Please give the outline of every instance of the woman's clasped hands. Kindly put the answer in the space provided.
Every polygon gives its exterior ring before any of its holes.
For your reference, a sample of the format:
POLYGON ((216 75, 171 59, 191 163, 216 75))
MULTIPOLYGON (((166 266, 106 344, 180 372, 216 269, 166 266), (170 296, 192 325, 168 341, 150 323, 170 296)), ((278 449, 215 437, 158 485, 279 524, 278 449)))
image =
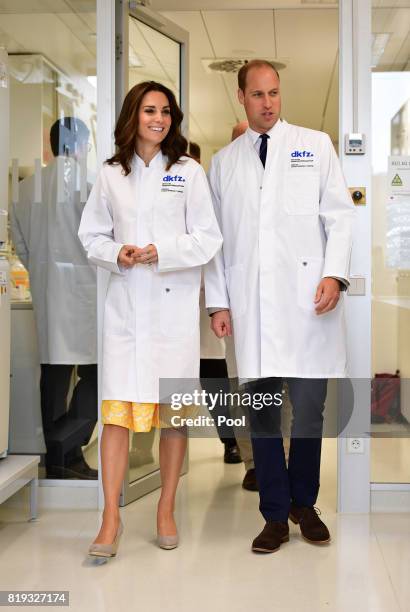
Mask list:
POLYGON ((151 265, 158 261, 158 254, 155 245, 150 244, 141 249, 135 245, 124 245, 121 249, 118 255, 118 264, 126 268, 130 268, 137 264, 151 265))

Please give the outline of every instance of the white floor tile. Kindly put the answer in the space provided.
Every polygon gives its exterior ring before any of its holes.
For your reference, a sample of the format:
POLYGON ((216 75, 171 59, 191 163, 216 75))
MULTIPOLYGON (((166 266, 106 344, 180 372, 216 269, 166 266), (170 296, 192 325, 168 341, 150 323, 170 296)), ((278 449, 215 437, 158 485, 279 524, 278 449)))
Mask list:
POLYGON ((256 556, 250 550, 251 541, 264 524, 258 510, 258 495, 240 488, 244 472, 243 465, 223 465, 222 448, 218 440, 194 440, 191 445, 190 473, 182 479, 177 505, 177 519, 181 536, 181 546, 172 552, 157 549, 154 539, 157 491, 122 509, 125 530, 117 558, 101 565, 89 560, 86 551, 97 530, 99 513, 92 511, 42 511, 37 523, 27 523, 25 514, 0 508, 0 583, 2 589, 61 589, 70 591, 71 610, 92 612, 142 610, 179 612, 198 611, 244 611, 316 612, 321 611, 402 612, 410 595, 407 581, 410 553, 406 546, 410 532, 408 519, 395 517, 339 516, 335 513, 336 495, 336 442, 328 439, 324 444, 321 492, 318 502, 333 537, 332 543, 321 548, 302 541, 297 526, 291 525, 291 540, 272 555, 256 556))
POLYGON ((405 612, 410 612, 410 584, 409 580, 410 572, 410 514, 376 514, 371 517, 371 523, 372 529, 376 536, 392 584, 402 611, 405 612))

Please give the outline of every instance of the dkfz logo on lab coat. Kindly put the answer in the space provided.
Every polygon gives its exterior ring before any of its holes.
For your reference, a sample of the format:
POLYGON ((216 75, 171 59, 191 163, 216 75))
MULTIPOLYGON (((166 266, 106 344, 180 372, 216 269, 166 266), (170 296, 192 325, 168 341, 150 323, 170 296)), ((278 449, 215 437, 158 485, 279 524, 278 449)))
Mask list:
POLYGON ((291 153, 291 157, 294 158, 310 158, 314 157, 313 153, 308 151, 300 151, 296 150, 291 153))
POLYGON ((167 175, 162 178, 161 192, 167 192, 183 194, 185 185, 184 184, 186 179, 179 175, 167 175))
POLYGON ((162 182, 169 183, 176 182, 180 183, 181 182, 185 182, 185 179, 181 176, 177 175, 173 176, 169 175, 167 175, 163 177, 162 182))

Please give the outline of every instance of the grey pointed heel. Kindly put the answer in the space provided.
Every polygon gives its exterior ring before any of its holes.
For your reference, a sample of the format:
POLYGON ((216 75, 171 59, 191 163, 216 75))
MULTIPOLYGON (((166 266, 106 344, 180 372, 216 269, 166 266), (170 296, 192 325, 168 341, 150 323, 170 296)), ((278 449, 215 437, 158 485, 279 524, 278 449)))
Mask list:
POLYGON ((170 550, 175 548, 178 546, 179 542, 179 538, 178 534, 169 536, 163 535, 159 535, 158 533, 157 538, 157 543, 159 547, 166 550, 170 550))
POLYGON ((124 529, 122 521, 120 520, 116 536, 112 544, 92 543, 89 548, 88 554, 92 556, 103 557, 109 558, 110 557, 114 557, 117 553, 120 539, 124 529))

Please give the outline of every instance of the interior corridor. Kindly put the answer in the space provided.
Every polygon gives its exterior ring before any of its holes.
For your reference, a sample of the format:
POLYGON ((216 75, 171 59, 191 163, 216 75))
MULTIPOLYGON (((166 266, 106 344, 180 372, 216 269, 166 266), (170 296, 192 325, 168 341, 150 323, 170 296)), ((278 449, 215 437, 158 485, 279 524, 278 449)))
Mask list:
POLYGON ((222 460, 222 447, 218 439, 194 439, 190 446, 190 472, 181 479, 176 515, 181 537, 181 546, 173 551, 160 550, 155 543, 155 511, 159 492, 156 491, 121 509, 125 530, 117 558, 98 566, 85 555, 89 544, 95 536, 99 514, 95 511, 40 510, 37 523, 27 523, 27 508, 23 503, 25 494, 16 495, 0 507, 0 577, 1 589, 70 590, 70 608, 76 611, 127 611, 131 609, 180 611, 194 609, 199 612, 213 610, 268 610, 317 612, 322 610, 344 612, 350 609, 361 611, 405 612, 410 609, 410 589, 407 569, 410 563, 410 519, 409 514, 337 515, 335 511, 336 495, 336 440, 325 440, 322 461, 322 482, 318 505, 333 536, 332 544, 321 547, 310 545, 302 540, 297 527, 291 524, 291 540, 276 553, 268 555, 254 555, 250 549, 251 542, 264 524, 258 510, 258 495, 241 489, 243 465, 225 465, 222 460))

